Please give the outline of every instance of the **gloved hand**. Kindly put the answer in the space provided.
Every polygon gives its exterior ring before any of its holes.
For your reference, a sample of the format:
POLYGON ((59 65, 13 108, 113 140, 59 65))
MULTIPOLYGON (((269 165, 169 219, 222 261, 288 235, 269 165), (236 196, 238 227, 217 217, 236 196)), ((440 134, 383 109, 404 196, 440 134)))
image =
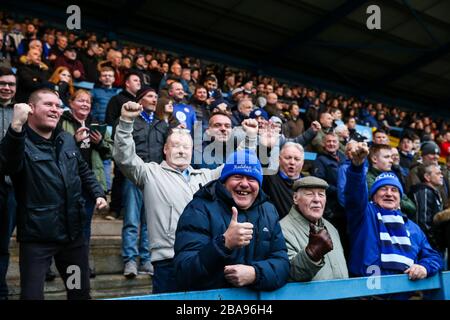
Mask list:
POLYGON ((311 259, 316 262, 321 260, 324 256, 327 253, 333 249, 333 245, 332 240, 326 228, 322 227, 318 227, 311 223, 310 222, 310 227, 309 240, 308 244, 305 249, 306 252, 311 259))

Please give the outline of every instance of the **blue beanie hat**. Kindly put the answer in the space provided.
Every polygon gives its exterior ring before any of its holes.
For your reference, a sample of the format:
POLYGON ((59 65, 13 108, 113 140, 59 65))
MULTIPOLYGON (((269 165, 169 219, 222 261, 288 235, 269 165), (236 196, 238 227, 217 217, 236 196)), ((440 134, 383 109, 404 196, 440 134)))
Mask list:
POLYGON ((402 197, 403 193, 403 189, 401 184, 398 178, 394 173, 390 172, 384 172, 377 176, 374 183, 373 184, 370 191, 370 198, 372 198, 375 193, 376 193, 378 189, 386 185, 394 186, 398 189, 400 193, 400 197, 402 197))
POLYGON ((221 173, 220 181, 223 183, 225 182, 227 178, 233 175, 243 175, 251 177, 257 180, 261 187, 263 178, 261 164, 254 151, 250 150, 240 150, 235 152, 228 157, 224 166, 221 173))
POLYGON ((255 109, 250 113, 249 118, 254 119, 260 116, 264 118, 265 120, 269 120, 269 116, 267 112, 262 108, 259 108, 255 109))

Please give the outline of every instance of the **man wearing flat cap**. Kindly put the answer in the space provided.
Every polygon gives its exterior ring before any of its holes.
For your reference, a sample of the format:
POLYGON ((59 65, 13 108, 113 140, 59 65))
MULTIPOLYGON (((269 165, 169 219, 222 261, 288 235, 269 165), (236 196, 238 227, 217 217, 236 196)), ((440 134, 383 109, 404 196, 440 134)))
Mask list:
POLYGON ((280 224, 285 238, 291 265, 290 270, 290 280, 295 281, 306 281, 348 278, 348 273, 342 245, 341 244, 338 232, 332 224, 322 217, 326 203, 326 190, 329 186, 327 182, 317 177, 309 176, 294 181, 293 188, 294 192, 293 199, 294 203, 288 215, 281 220, 280 224))

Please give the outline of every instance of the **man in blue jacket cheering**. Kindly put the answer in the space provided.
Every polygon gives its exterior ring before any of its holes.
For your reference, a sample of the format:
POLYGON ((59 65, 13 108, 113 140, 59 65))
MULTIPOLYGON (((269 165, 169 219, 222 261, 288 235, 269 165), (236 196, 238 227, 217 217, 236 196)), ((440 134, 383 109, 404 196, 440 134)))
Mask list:
POLYGON ((247 149, 234 153, 228 158, 222 171, 220 179, 210 182, 195 194, 193 200, 188 204, 180 218, 176 232, 175 249, 175 272, 179 290, 202 290, 219 288, 248 286, 257 290, 274 290, 286 284, 289 273, 289 262, 284 238, 278 220, 278 215, 274 206, 268 201, 268 197, 260 190, 263 178, 261 165, 255 154, 247 149))
POLYGON ((349 268, 350 274, 354 276, 369 276, 374 266, 378 267, 381 275, 406 273, 411 280, 422 279, 435 274, 442 269, 442 260, 438 252, 432 249, 423 231, 400 211, 400 202, 403 192, 403 188, 396 175, 388 172, 381 173, 375 180, 370 190, 369 196, 366 186, 366 175, 362 165, 368 154, 368 149, 366 143, 360 143, 352 150, 352 163, 347 173, 347 181, 345 187, 345 208, 347 216, 347 229, 350 239, 351 250, 349 268))

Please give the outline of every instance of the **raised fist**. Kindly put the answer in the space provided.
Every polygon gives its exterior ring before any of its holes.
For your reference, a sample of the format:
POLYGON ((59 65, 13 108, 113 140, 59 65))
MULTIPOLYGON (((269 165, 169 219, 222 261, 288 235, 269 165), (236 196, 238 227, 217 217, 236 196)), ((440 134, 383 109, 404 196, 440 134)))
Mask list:
POLYGON ((311 128, 312 128, 314 132, 318 132, 321 128, 321 124, 317 121, 313 121, 311 124, 311 128))
POLYGON ((256 137, 258 133, 258 124, 257 120, 253 119, 246 119, 242 122, 242 126, 248 137, 256 137))
POLYGON ((142 112, 143 108, 141 105, 135 102, 130 101, 123 104, 121 112, 121 118, 127 121, 133 121, 142 112))
POLYGON ((358 166, 362 165, 369 153, 369 149, 366 142, 360 142, 355 146, 351 152, 352 163, 356 166, 358 166))
POLYGON ((24 103, 14 104, 13 118, 11 122, 11 128, 17 132, 21 132, 22 130, 23 125, 27 122, 28 116, 32 111, 31 107, 28 104, 24 103))

